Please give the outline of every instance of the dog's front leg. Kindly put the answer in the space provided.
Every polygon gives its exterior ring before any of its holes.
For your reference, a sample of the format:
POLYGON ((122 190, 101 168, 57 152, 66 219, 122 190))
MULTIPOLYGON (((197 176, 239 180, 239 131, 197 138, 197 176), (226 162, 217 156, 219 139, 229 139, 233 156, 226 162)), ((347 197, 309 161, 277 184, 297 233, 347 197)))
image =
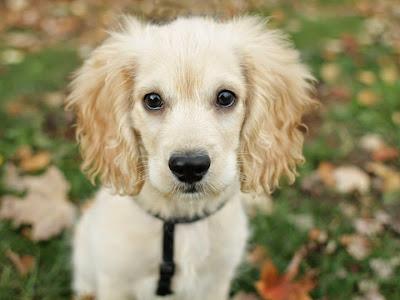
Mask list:
POLYGON ((212 286, 210 290, 206 291, 206 296, 202 299, 207 300, 227 300, 229 292, 230 284, 231 279, 230 281, 231 276, 223 276, 216 280, 214 285, 212 286))
POLYGON ((127 300, 131 298, 128 293, 127 288, 123 280, 117 277, 116 278, 112 278, 108 275, 103 274, 98 277, 97 283, 98 287, 96 300, 127 300))

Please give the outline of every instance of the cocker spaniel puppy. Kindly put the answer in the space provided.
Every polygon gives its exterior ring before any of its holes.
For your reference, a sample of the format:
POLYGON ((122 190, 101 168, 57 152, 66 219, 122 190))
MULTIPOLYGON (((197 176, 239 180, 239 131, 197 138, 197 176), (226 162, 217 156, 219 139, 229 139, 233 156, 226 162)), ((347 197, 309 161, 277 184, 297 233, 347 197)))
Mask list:
POLYGON ((265 22, 256 17, 241 17, 225 22, 204 18, 181 18, 163 25, 145 23, 126 16, 120 31, 111 32, 109 38, 95 50, 74 77, 68 105, 77 111, 77 133, 84 161, 83 168, 91 179, 98 177, 104 186, 98 193, 92 207, 83 215, 76 228, 73 257, 74 273, 73 289, 78 297, 93 295, 98 299, 147 299, 218 300, 227 299, 231 280, 244 252, 248 232, 246 218, 241 202, 241 192, 256 195, 264 191, 270 193, 278 184, 279 177, 286 175, 292 182, 296 174, 296 165, 303 161, 301 115, 314 102, 310 96, 312 76, 305 66, 299 62, 299 54, 279 31, 267 29, 265 22))

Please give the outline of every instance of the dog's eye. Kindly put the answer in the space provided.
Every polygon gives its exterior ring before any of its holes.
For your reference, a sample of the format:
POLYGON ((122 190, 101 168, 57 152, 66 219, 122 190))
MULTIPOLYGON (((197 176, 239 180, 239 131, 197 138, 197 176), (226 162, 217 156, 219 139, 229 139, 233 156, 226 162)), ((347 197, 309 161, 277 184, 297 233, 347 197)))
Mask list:
POLYGON ((230 91, 226 90, 222 91, 218 94, 216 102, 217 106, 226 108, 234 105, 236 101, 236 97, 234 93, 230 91))
POLYGON ((158 110, 162 108, 163 106, 163 102, 161 98, 158 94, 154 93, 149 93, 151 94, 146 94, 143 101, 146 107, 151 110, 158 110))

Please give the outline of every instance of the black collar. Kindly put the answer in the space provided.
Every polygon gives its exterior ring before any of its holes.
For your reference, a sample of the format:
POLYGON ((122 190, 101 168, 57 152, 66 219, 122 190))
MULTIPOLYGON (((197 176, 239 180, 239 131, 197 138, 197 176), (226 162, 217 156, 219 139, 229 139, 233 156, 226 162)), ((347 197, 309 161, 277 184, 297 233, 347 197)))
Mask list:
POLYGON ((161 296, 165 296, 173 294, 173 292, 171 289, 171 284, 172 278, 175 272, 175 264, 173 259, 174 247, 174 230, 176 224, 189 224, 205 219, 219 211, 226 203, 228 201, 225 201, 212 212, 208 212, 203 215, 196 215, 193 217, 185 217, 166 219, 157 214, 152 214, 147 212, 152 216, 164 222, 163 227, 163 248, 162 261, 160 265, 160 275, 157 288, 156 295, 161 296))

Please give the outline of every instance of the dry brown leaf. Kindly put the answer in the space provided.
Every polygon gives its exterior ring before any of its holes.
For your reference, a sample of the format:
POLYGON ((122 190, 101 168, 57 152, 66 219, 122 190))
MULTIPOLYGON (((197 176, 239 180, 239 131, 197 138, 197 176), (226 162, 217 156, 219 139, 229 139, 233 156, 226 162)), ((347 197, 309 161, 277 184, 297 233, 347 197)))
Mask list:
POLYGON ((335 165, 329 162, 321 162, 319 165, 317 170, 318 174, 326 186, 331 187, 335 185, 335 179, 333 173, 335 169, 335 165))
POLYGON ((357 234, 345 234, 347 235, 342 235, 339 240, 342 245, 346 247, 346 249, 349 253, 353 257, 358 260, 362 260, 367 257, 370 253, 372 249, 372 245, 371 242, 362 236, 357 234))
POLYGON ((373 153, 373 159, 377 161, 385 161, 392 160, 398 158, 399 154, 399 150, 393 147, 385 146, 387 147, 383 147, 376 149, 373 153))
POLYGON ((355 166, 342 166, 336 168, 333 172, 333 176, 335 180, 335 187, 339 192, 346 193, 350 193, 355 191, 359 191, 361 193, 365 193, 369 190, 371 181, 368 175, 364 171, 359 168, 355 166))
POLYGON ((324 231, 321 230, 317 228, 312 228, 308 233, 308 237, 311 241, 312 240, 316 241, 320 243, 324 243, 326 242, 328 238, 328 234, 324 231))
POLYGON ((310 251, 315 249, 318 244, 314 243, 310 244, 307 244, 300 248, 295 254, 285 272, 281 275, 279 275, 276 267, 270 259, 266 260, 262 269, 261 278, 255 285, 258 292, 264 299, 271 300, 312 300, 308 293, 318 284, 315 278, 315 272, 311 270, 300 279, 294 281, 294 279, 298 272, 300 263, 303 258, 308 255, 310 251))
POLYGON ((391 192, 393 191, 400 190, 400 173, 397 172, 385 165, 381 163, 371 162, 372 163, 367 163, 366 167, 368 171, 372 172, 383 180, 383 184, 382 191, 385 193, 391 192))
POLYGON ((65 180, 63 174, 55 167, 53 166, 48 169, 46 173, 40 176, 25 176, 21 178, 27 188, 27 193, 25 197, 21 199, 13 196, 3 196, 0 209, 0 219, 11 219, 14 226, 18 226, 22 224, 28 224, 32 225, 32 231, 31 238, 34 240, 47 240, 56 235, 60 234, 64 228, 68 228, 72 226, 75 218, 75 213, 74 206, 67 200, 66 195, 70 185, 65 180))
POLYGON ((35 258, 29 255, 23 255, 21 256, 9 249, 7 249, 5 253, 8 258, 12 261, 18 272, 21 277, 23 277, 31 270, 35 263, 35 258))
POLYGON ((45 168, 46 167, 50 164, 52 157, 51 153, 47 151, 43 150, 35 154, 20 161, 19 167, 24 171, 27 172, 35 172, 45 168))
POLYGON ((33 150, 32 150, 31 146, 27 145, 23 145, 25 146, 22 146, 17 150, 16 155, 15 155, 18 160, 22 160, 30 158, 33 154, 33 150))
POLYGON ((312 272, 308 273, 300 279, 295 281, 293 279, 298 271, 298 263, 301 261, 292 261, 285 273, 279 276, 276 268, 271 260, 267 260, 264 264, 262 271, 261 280, 255 283, 256 288, 261 297, 267 300, 312 300, 308 293, 317 285, 317 283, 312 272))

